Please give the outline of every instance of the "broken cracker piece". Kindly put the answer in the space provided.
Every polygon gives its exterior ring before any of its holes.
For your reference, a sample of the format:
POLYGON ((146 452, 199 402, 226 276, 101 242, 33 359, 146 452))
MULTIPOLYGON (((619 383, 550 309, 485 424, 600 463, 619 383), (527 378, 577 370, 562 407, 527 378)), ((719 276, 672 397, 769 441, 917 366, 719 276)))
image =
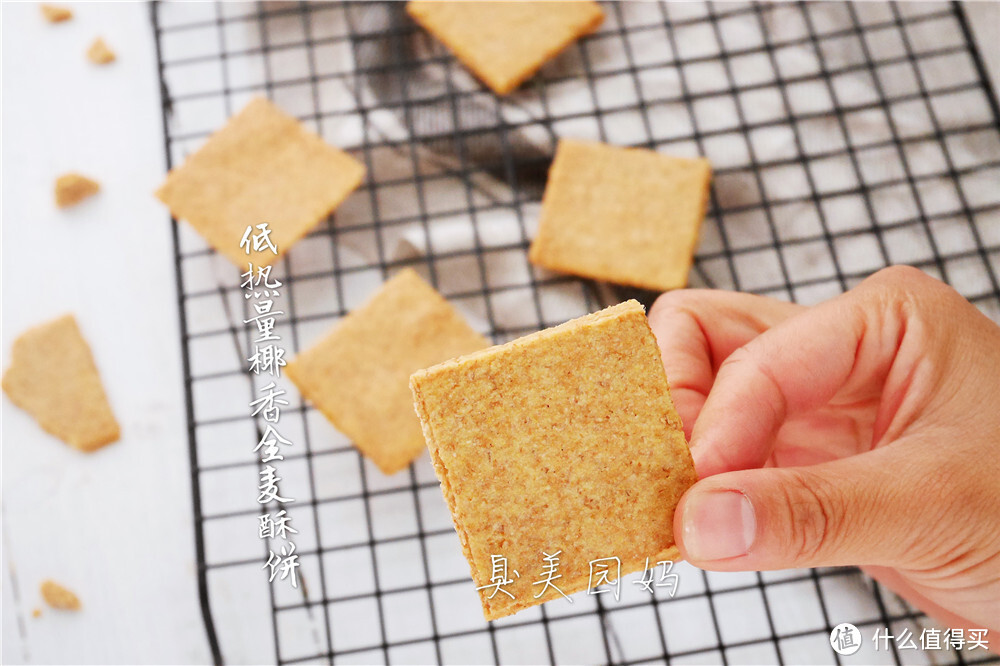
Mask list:
POLYGON ((686 285, 700 226, 704 218, 709 192, 711 169, 708 160, 674 157, 643 149, 622 148, 599 143, 563 139, 559 142, 544 194, 538 229, 529 251, 531 263, 556 271, 658 291, 680 288, 686 285))
POLYGON ((33 416, 43 429, 75 448, 85 452, 92 452, 118 439, 120 431, 109 404, 90 350, 72 315, 67 315, 51 322, 31 328, 15 339, 11 353, 11 363, 2 376, 2 388, 13 403, 33 416))
POLYGON ((82 607, 77 596, 71 591, 53 580, 46 580, 41 583, 40 589, 42 597, 49 606, 56 609, 77 611, 82 607))
POLYGON ((55 202, 62 209, 79 203, 97 193, 100 189, 99 183, 79 173, 71 172, 58 177, 54 186, 55 202))
POLYGON ((256 266, 269 265, 311 230, 361 184, 365 171, 361 163, 346 153, 329 145, 267 99, 255 98, 179 167, 171 171, 155 195, 168 206, 175 218, 187 220, 214 248, 243 270, 250 261, 256 266), (247 227, 267 222, 271 231, 270 239, 277 247, 277 256, 267 248, 247 254, 239 245, 247 227))
POLYGON ((574 41, 595 30, 602 23, 604 15, 598 2, 569 0, 554 2, 479 2, 423 0, 412 0, 405 6, 411 17, 439 40, 465 65, 497 94, 504 95, 512 91, 529 78, 547 61, 554 57, 574 41))
POLYGON ((97 37, 88 49, 86 54, 88 59, 93 63, 101 65, 113 62, 116 58, 115 54, 101 37, 97 37))
POLYGON ((284 370, 303 394, 342 432, 351 438, 359 450, 388 475, 403 469, 424 450, 425 446, 408 387, 408 377, 417 369, 488 346, 489 342, 469 326, 459 313, 412 269, 405 269, 384 284, 372 299, 346 316, 324 338, 289 362, 284 370))
POLYGON ((657 343, 639 302, 629 301, 555 327, 412 374, 411 387, 431 456, 482 603, 485 619, 493 620, 546 601, 591 587, 591 561, 605 560, 612 583, 619 575, 617 564, 605 558, 619 558, 622 577, 663 560, 678 558, 672 527, 674 511, 682 494, 697 480, 679 417, 674 409, 657 343), (506 557, 511 581, 499 594, 492 584, 494 556, 506 557), (542 578, 546 556, 558 556, 556 589, 533 584, 542 578))
POLYGON ((69 20, 73 17, 73 12, 69 8, 47 4, 41 4, 40 9, 45 19, 51 23, 57 23, 69 20))

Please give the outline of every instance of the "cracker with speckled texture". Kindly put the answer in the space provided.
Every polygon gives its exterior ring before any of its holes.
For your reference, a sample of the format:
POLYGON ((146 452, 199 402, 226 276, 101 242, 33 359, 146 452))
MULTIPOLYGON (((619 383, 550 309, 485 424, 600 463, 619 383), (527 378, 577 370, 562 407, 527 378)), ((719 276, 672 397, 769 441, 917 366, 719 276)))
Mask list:
POLYGON ((491 585, 492 555, 506 556, 512 583, 504 588, 514 599, 489 587, 479 590, 485 617, 492 620, 561 596, 551 588, 538 599, 545 555, 560 552, 557 585, 567 595, 590 587, 591 560, 620 557, 622 575, 643 569, 645 564, 678 557, 671 524, 678 499, 697 480, 679 417, 674 409, 658 347, 641 305, 632 300, 538 333, 420 371, 411 376, 411 389, 437 473, 477 588, 491 585))
POLYGON ((302 393, 342 432, 352 438, 359 450, 388 475, 403 469, 426 448, 408 387, 408 378, 415 370, 488 346, 489 342, 471 328, 457 311, 412 269, 405 269, 383 285, 371 300, 339 321, 330 333, 287 365, 285 371, 302 393))
POLYGON ((11 401, 34 417, 43 429, 75 448, 85 452, 91 452, 119 439, 119 426, 111 410, 89 347, 72 315, 67 315, 50 322, 30 329, 14 340, 10 365, 3 375, 2 386, 11 401))
POLYGON ((361 184, 365 171, 361 163, 346 153, 329 145, 265 98, 255 98, 179 167, 171 171, 155 195, 168 206, 174 217, 186 220, 218 251, 244 270, 249 261, 258 266, 268 265, 278 258, 268 249, 246 252, 239 244, 247 227, 267 222, 279 256, 310 231, 361 184))
POLYGON ((407 5, 407 11, 413 19, 448 47, 473 73, 496 93, 502 95, 509 93, 534 74, 542 65, 580 37, 593 31, 603 22, 603 12, 598 3, 591 1, 529 2, 446 2, 427 0, 411 0, 407 5))
POLYGON ((544 194, 538 230, 529 250, 529 259, 537 265, 556 271, 658 291, 684 287, 687 282, 700 227, 705 215, 712 170, 708 160, 674 157, 643 149, 622 148, 599 143, 563 139, 559 142, 544 194))

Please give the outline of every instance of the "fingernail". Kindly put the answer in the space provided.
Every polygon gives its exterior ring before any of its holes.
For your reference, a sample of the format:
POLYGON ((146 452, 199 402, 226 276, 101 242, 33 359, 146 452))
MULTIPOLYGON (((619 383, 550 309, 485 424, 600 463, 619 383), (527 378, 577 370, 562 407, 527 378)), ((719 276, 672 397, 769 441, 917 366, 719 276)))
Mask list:
POLYGON ((727 470, 721 466, 717 456, 713 454, 713 446, 704 444, 699 440, 698 444, 690 448, 695 470, 699 479, 705 478, 727 470))
POLYGON ((683 542, 689 558, 695 562, 728 559, 742 556, 748 553, 755 537, 756 523, 754 509, 748 498, 741 492, 733 490, 715 490, 704 492, 696 492, 687 499, 683 515, 683 542))
POLYGON ((702 468, 706 467, 705 454, 705 449, 700 446, 695 447, 691 447, 690 450, 694 466, 699 478, 704 478, 706 475, 701 472, 702 468))

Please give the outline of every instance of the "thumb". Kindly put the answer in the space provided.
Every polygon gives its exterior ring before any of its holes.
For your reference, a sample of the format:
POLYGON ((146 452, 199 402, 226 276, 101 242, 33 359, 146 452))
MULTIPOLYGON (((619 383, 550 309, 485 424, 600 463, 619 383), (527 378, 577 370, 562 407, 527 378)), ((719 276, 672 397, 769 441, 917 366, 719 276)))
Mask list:
POLYGON ((759 570, 866 564, 896 567, 918 567, 944 539, 937 538, 947 529, 948 519, 944 503, 926 502, 927 465, 910 460, 915 456, 901 455, 898 445, 835 461, 806 467, 757 469, 722 473, 699 481, 683 496, 675 515, 674 531, 683 558, 702 568, 724 571, 759 570))

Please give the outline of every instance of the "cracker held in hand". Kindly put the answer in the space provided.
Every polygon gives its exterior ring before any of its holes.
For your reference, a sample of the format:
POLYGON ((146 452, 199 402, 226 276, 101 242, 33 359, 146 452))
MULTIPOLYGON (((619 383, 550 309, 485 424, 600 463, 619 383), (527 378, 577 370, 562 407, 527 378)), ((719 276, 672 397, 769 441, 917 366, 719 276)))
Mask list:
POLYGON ((108 402, 90 350, 71 314, 30 329, 14 340, 10 365, 3 375, 1 386, 12 402, 32 415, 43 429, 80 451, 91 452, 119 439, 119 427, 108 402))
POLYGON ((365 168, 353 157, 329 145, 265 98, 255 98, 178 168, 172 170, 156 194, 170 209, 175 218, 187 220, 213 247, 243 269, 251 262, 258 266, 270 265, 277 257, 269 250, 245 252, 239 245, 247 226, 269 223, 271 238, 280 255, 311 230, 362 183, 365 168))
POLYGON ((616 147, 598 143, 562 139, 559 143, 544 194, 538 230, 529 250, 529 259, 537 265, 556 271, 658 291, 680 288, 686 285, 700 226, 704 218, 709 192, 711 169, 708 160, 673 157, 648 150, 616 147))
MULTIPOLYGON (((591 561, 618 557, 621 576, 638 570, 678 556, 671 526, 678 499, 697 480, 679 417, 674 409, 658 347, 640 304, 630 301, 531 335, 417 372, 411 378, 411 387, 429 449, 488 620, 508 615, 530 606, 591 587, 591 561), (499 592, 493 585, 497 556, 506 558, 510 583, 499 592), (557 590, 543 586, 547 556, 558 555, 557 590)), ((610 565, 609 583, 617 579, 617 566, 610 565)), ((597 563, 595 584, 600 581, 601 564, 597 563)))
POLYGON ((359 450, 388 475, 406 467, 426 448, 408 386, 408 378, 415 370, 488 346, 489 342, 470 327, 458 312, 412 269, 405 269, 387 282, 369 302, 349 314, 325 337, 286 366, 286 373, 305 396, 342 432, 351 438, 359 450))
POLYGON ((532 75, 546 62, 579 38, 595 30, 603 20, 603 12, 597 2, 588 1, 528 2, 454 2, 430 0, 411 0, 407 5, 407 11, 413 19, 442 42, 481 80, 500 96, 511 92, 532 75))

